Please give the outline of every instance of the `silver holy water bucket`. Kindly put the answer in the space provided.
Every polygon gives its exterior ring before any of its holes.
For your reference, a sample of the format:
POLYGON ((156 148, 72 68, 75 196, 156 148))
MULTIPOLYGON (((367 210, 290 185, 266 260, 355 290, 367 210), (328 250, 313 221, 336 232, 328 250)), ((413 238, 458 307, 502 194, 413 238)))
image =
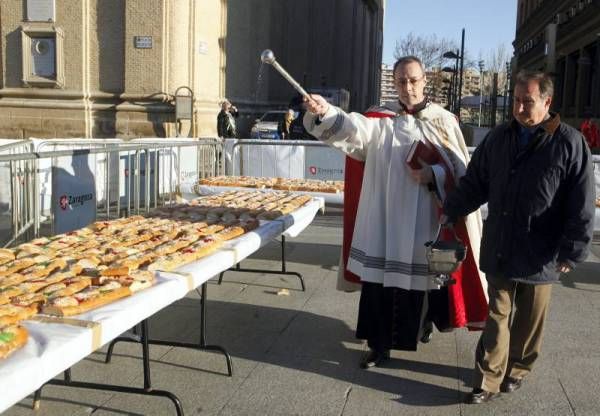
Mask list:
POLYGON ((425 243, 426 249, 426 256, 428 263, 429 272, 436 274, 440 284, 446 284, 455 283, 450 279, 449 275, 457 269, 466 257, 467 251, 466 247, 456 234, 454 227, 450 227, 453 234, 454 240, 446 241, 440 240, 441 232, 443 227, 448 226, 440 224, 435 241, 430 241, 425 243))

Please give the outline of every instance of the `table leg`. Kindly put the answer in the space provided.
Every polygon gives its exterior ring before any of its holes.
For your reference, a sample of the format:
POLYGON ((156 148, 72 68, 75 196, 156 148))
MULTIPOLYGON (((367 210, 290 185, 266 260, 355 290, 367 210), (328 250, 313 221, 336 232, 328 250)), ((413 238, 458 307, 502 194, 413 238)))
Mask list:
MULTIPOLYGON (((300 273, 291 271, 287 271, 286 265, 285 248, 285 237, 283 234, 281 237, 281 270, 277 271, 261 269, 247 268, 241 268, 238 262, 235 267, 228 269, 228 271, 241 272, 252 272, 268 274, 285 275, 289 275, 296 276, 300 280, 302 291, 306 290, 304 281, 303 277, 300 273)), ((219 274, 218 284, 222 283, 224 271, 219 274)))
MULTIPOLYGON (((160 340, 148 338, 147 343, 153 345, 159 345, 185 348, 198 350, 213 351, 223 354, 226 360, 228 376, 233 376, 233 367, 231 358, 229 354, 223 347, 216 345, 207 345, 206 340, 206 315, 207 283, 205 282, 199 291, 201 304, 200 325, 200 338, 198 344, 166 340, 160 340)), ((119 337, 110 342, 105 360, 106 364, 110 362, 114 350, 114 346, 119 342, 129 342, 138 343, 143 342, 143 335, 142 338, 133 334, 119 337)), ((142 326, 142 334, 147 331, 142 326)))
MULTIPOLYGON (((168 399, 174 404, 177 416, 184 416, 183 408, 179 399, 176 395, 168 391, 160 390, 153 390, 151 386, 149 350, 149 343, 148 324, 146 319, 141 322, 141 336, 136 336, 140 339, 136 342, 142 343, 142 354, 144 378, 144 388, 139 388, 109 384, 83 382, 73 381, 70 368, 64 371, 64 380, 56 379, 50 380, 45 384, 70 387, 97 390, 118 392, 151 396, 164 397, 168 399)), ((34 393, 34 409, 39 409, 42 387, 34 393)), ((131 339, 126 340, 131 341, 131 339)))

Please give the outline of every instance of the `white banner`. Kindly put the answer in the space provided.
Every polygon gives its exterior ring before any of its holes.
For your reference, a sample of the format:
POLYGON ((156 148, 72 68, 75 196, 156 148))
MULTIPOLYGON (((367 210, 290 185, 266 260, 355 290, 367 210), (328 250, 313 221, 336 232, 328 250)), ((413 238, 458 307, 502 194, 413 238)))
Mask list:
POLYGON ((139 169, 137 166, 137 159, 134 153, 121 152, 119 155, 119 170, 120 174, 118 176, 121 202, 121 206, 126 207, 128 202, 134 207, 136 198, 139 198, 140 207, 145 206, 146 190, 146 182, 149 178, 149 190, 150 200, 153 201, 155 197, 155 182, 157 173, 155 165, 155 150, 149 153, 149 166, 146 165, 146 152, 140 152, 139 157, 139 169), (149 167, 150 172, 146 172, 149 167), (147 179, 147 173, 150 175, 147 179), (139 174, 136 177, 135 173, 139 174))
POLYGON ((274 141, 278 144, 269 145, 269 140, 259 144, 251 143, 244 144, 244 140, 231 139, 226 141, 224 146, 226 165, 226 174, 231 175, 314 179, 337 180, 343 180, 345 162, 344 155, 340 152, 327 146, 314 145, 318 142, 310 141, 274 141))
POLYGON ((0 164, 0 215, 9 215, 11 208, 11 179, 10 168, 9 163, 5 162, 0 164))
MULTIPOLYGON (((52 195, 53 189, 52 166, 52 160, 48 158, 39 159, 37 172, 40 194, 40 203, 41 215, 44 217, 49 216, 52 208, 52 195)), ((96 195, 95 199, 100 203, 104 203, 106 196, 106 158, 105 154, 90 155, 90 167, 96 182, 96 195)), ((45 152, 65 150, 77 150, 85 147, 84 145, 71 143, 68 139, 54 140, 34 139, 35 151, 40 152, 45 152)), ((112 177, 118 172, 114 169, 111 169, 111 187, 116 184, 116 177, 112 177)), ((61 157, 62 165, 70 165, 70 157, 61 157)), ((113 156, 110 162, 115 164, 116 160, 113 156)), ((85 140, 76 138, 72 141, 83 141, 85 140)))
POLYGON ((182 183, 196 183, 199 177, 199 170, 198 149, 195 147, 184 147, 179 149, 179 157, 180 179, 182 183))
POLYGON ((95 158, 91 155, 78 155, 71 157, 60 157, 56 159, 56 163, 52 168, 52 210, 54 214, 54 232, 58 234, 81 228, 96 220, 96 193, 94 169, 96 164, 95 158))
POLYGON ((596 198, 600 198, 600 162, 595 162, 594 164, 594 168, 595 184, 596 198))
POLYGON ((238 160, 239 154, 239 147, 233 146, 239 141, 236 139, 223 139, 223 159, 225 166, 225 174, 229 176, 238 175, 240 172, 234 172, 234 167, 239 171, 239 164, 238 160), (234 160, 236 161, 234 164, 234 160))
POLYGON ((269 177, 302 178, 304 173, 304 161, 305 150, 303 146, 276 146, 260 145, 258 146, 242 146, 241 151, 241 161, 242 175, 248 176, 269 177))
POLYGON ((12 216, 11 189, 11 183, 10 168, 8 163, 2 163, 0 166, 0 247, 4 246, 5 243, 10 240, 12 233, 12 224, 13 220, 12 216))
POLYGON ((305 162, 305 167, 304 178, 309 179, 334 180, 344 180, 345 159, 345 155, 341 152, 330 147, 306 147, 305 162))

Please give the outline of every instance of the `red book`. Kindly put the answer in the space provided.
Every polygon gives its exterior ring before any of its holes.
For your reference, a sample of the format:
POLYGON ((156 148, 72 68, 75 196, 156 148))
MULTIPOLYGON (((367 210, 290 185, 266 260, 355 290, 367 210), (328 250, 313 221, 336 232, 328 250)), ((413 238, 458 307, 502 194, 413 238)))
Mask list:
POLYGON ((440 163, 440 157, 438 151, 434 148, 432 144, 426 141, 422 140, 418 140, 413 142, 408 152, 406 159, 406 163, 413 169, 417 169, 417 170, 422 168, 420 161, 426 165, 434 165, 440 163))

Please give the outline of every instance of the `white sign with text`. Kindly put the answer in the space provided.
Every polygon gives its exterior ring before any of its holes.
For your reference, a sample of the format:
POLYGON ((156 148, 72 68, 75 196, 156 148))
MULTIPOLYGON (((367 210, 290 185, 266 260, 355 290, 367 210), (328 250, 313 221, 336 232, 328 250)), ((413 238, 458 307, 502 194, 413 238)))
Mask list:
POLYGON ((27 0, 27 5, 26 9, 27 13, 27 20, 30 21, 43 21, 43 22, 55 20, 55 0, 27 0))
POLYGON ((52 168, 52 209, 54 216, 54 232, 57 234, 79 229, 95 221, 96 217, 96 194, 94 169, 96 160, 92 155, 76 155, 67 157, 59 157, 56 164, 52 168))
POLYGON ((269 141, 259 144, 249 143, 245 145, 243 140, 229 139, 225 141, 225 149, 226 173, 230 175, 237 175, 311 179, 334 180, 344 180, 345 159, 343 153, 327 146, 315 146, 316 142, 312 141, 273 141, 278 145, 269 145, 269 141))
POLYGON ((306 147, 305 152, 305 167, 304 178, 309 179, 332 180, 344 180, 345 157, 343 153, 330 147, 306 147))

